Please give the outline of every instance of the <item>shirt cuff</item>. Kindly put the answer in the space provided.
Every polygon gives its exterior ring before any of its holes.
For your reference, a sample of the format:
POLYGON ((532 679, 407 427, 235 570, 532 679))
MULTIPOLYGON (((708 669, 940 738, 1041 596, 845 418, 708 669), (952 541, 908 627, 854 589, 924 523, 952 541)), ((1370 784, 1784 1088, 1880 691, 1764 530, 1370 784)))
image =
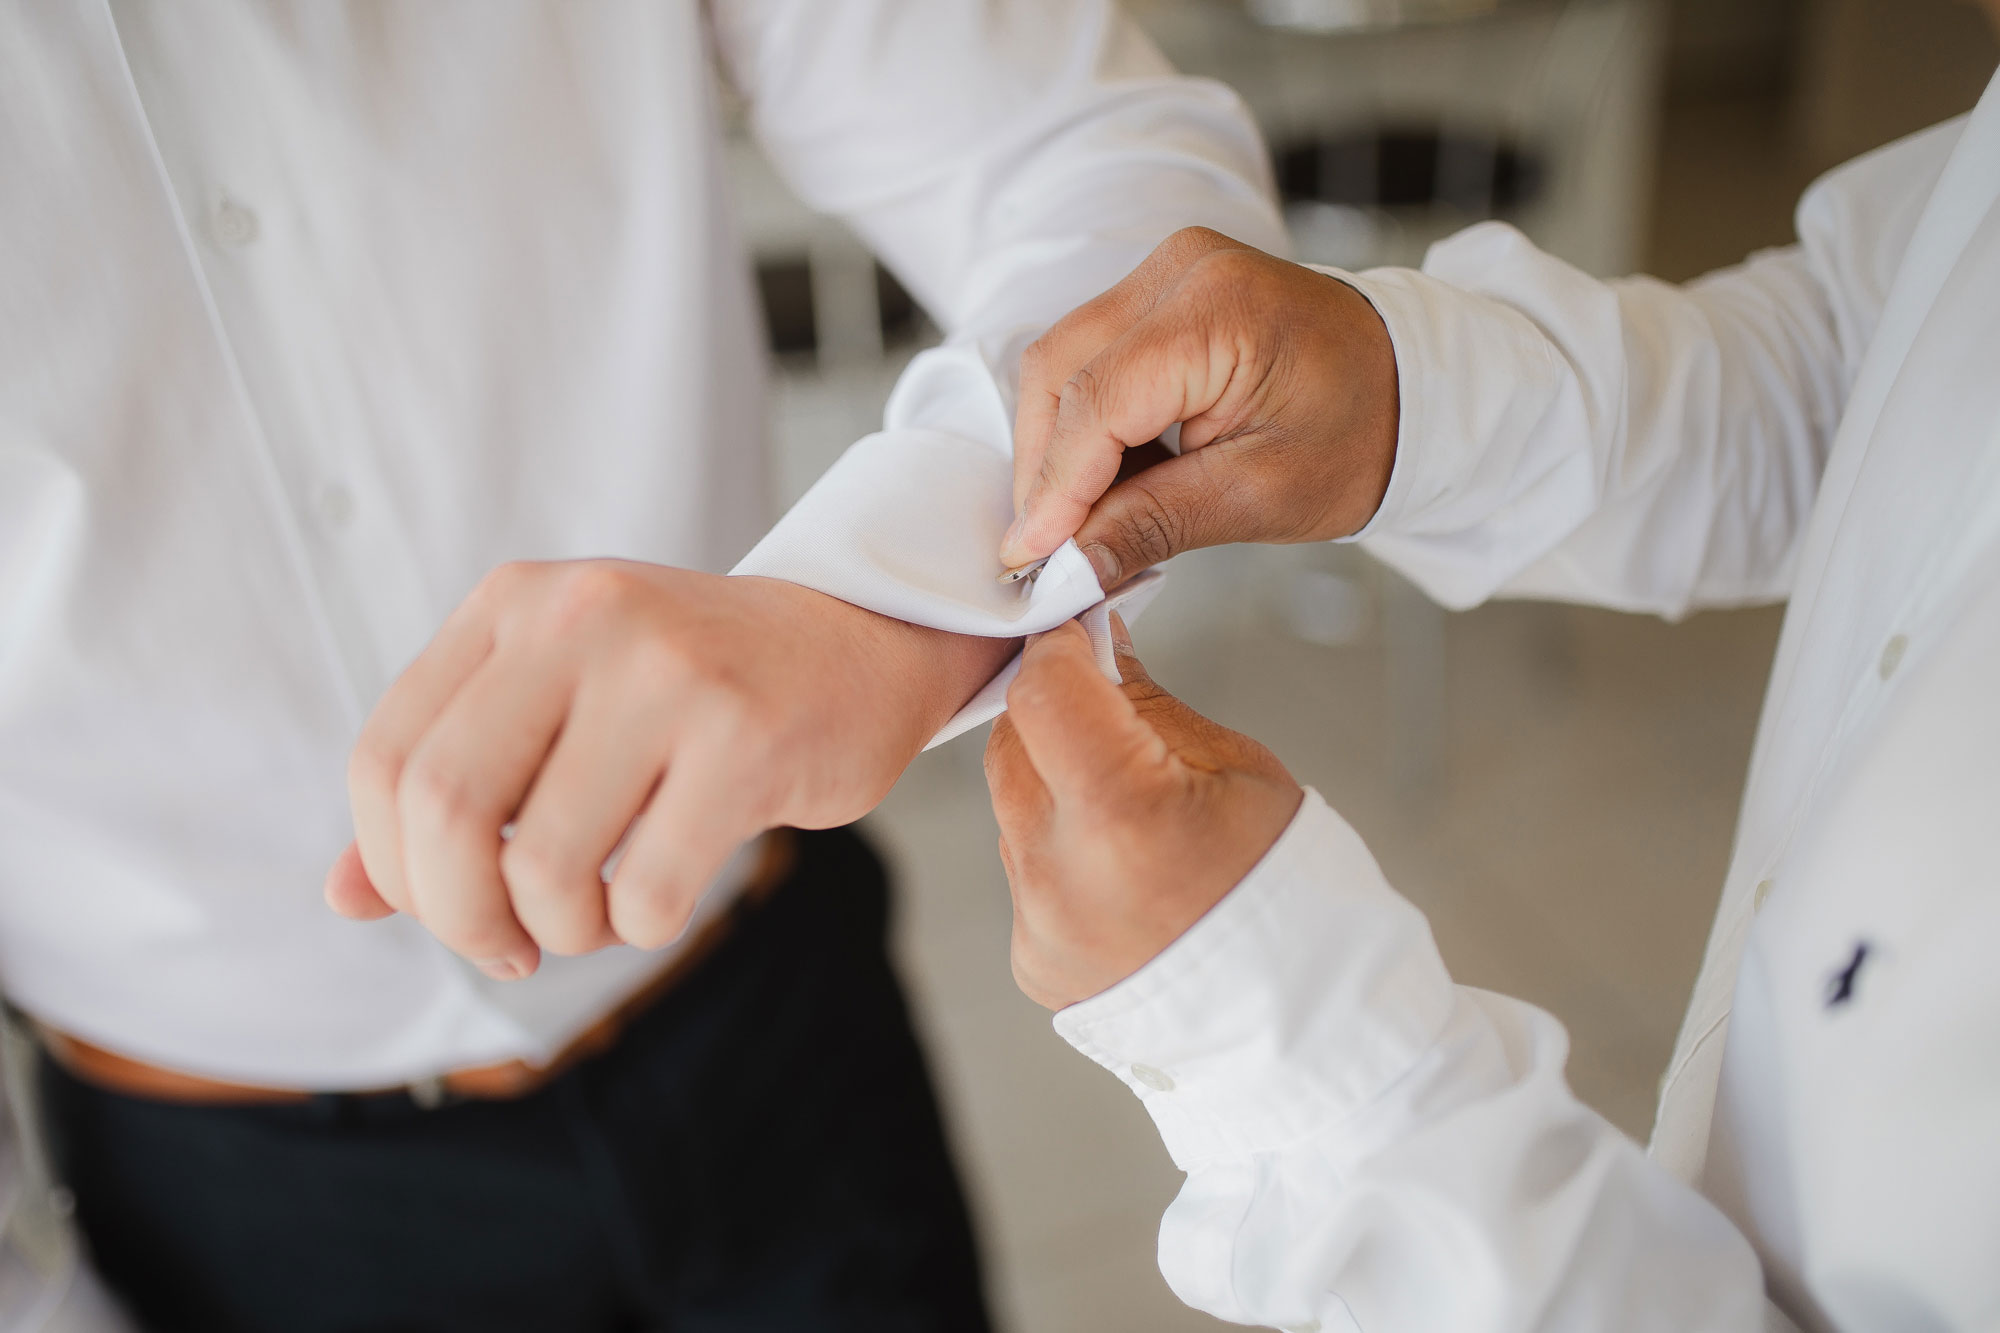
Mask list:
POLYGON ((980 442, 936 430, 899 429, 872 434, 852 445, 732 572, 785 579, 894 618, 966 635, 1013 638, 1053 628, 1104 598, 1089 563, 1071 543, 1057 552, 1034 580, 1002 585, 998 549, 1011 515, 1011 459, 980 442))
POLYGON ((1377 1099, 1422 1059, 1448 1023, 1456 993, 1421 913, 1390 888, 1358 835, 1309 788, 1300 809, 1282 836, 1230 894, 1146 967, 1104 993, 1056 1013, 1053 1024, 1066 1041, 1122 1079, 1145 1104, 1177 1165, 1190 1171, 1211 1158, 1279 1149, 1347 1119, 1377 1099))
MULTIPOLYGON (((1075 617, 1085 630, 1097 665, 1106 678, 1115 683, 1123 680, 1116 661, 1109 615, 1116 610, 1129 626, 1135 623, 1156 594, 1164 577, 1158 569, 1142 572, 1075 617)), ((1006 712, 1006 694, 1020 670, 1021 658, 1018 653, 926 743, 926 751, 1006 712)))

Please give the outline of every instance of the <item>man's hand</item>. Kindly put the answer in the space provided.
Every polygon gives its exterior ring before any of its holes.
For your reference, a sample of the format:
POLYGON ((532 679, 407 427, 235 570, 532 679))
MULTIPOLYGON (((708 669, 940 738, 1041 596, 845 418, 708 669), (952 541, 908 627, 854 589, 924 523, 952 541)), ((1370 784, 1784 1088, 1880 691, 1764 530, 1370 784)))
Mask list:
POLYGON ((1071 622, 1031 642, 986 751, 986 771, 1001 832, 1000 851, 1015 902, 1012 955, 1014 978, 1028 997, 1053 1010, 1089 998, 1137 971, 1183 933, 1232 889, 1282 834, 1303 800, 1300 786, 1266 748, 1195 713, 1152 682, 1131 652, 1121 621, 1113 620, 1123 686, 1112 684, 1100 673, 1081 627, 1071 622))
POLYGON ((502 980, 534 971, 541 949, 576 954, 620 941, 651 948, 670 942, 682 931, 701 892, 740 845, 771 826, 829 827, 855 819, 876 804, 927 739, 1002 661, 1012 645, 917 628, 777 579, 722 577, 624 561, 506 565, 484 581, 378 704, 354 751, 348 779, 358 839, 329 874, 327 900, 357 919, 404 911, 418 918, 448 945, 502 980), (630 836, 608 887, 599 871, 629 829, 630 836))
POLYGON ((1015 523, 1003 541, 1001 559, 1011 567, 1048 555, 1073 535, 1107 588, 1182 550, 1231 542, 1304 542, 1349 535, 1363 527, 1381 504, 1395 459, 1399 406, 1394 352, 1385 327, 1368 300, 1346 284, 1195 227, 1174 234, 1121 284, 1072 313, 1027 349, 1015 433, 1015 523), (1181 454, 1118 480, 1128 451, 1147 445, 1179 422, 1181 454))

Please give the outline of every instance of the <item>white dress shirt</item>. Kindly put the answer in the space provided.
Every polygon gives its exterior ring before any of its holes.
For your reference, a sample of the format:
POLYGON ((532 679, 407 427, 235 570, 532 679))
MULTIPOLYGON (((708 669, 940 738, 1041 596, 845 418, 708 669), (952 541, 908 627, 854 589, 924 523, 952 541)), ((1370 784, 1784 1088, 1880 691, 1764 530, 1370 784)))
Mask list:
MULTIPOLYGON (((652 4, 7 4, 0 15, 0 608, 0 973, 11 999, 39 1017, 126 1054, 223 1079, 325 1088, 384 1085, 471 1063, 545 1057, 661 963, 631 950, 555 960, 528 983, 489 984, 406 919, 357 926, 325 910, 319 885, 349 833, 345 756, 369 705, 482 575, 506 559, 613 555, 727 571, 766 529, 761 332, 723 173, 714 62, 746 98, 759 138, 807 201, 849 219, 952 335, 905 380, 899 418, 847 467, 903 501, 898 512, 809 510, 816 538, 762 568, 794 577, 841 566, 831 551, 865 545, 889 558, 877 597, 921 614, 928 594, 893 579, 939 565, 931 528, 964 529, 951 479, 1007 435, 1013 354, 1035 331, 1118 279, 1173 228, 1197 222, 1279 243, 1261 145, 1238 101, 1218 85, 1178 78, 1105 0, 758 0, 652 4)), ((1071 615, 1096 597, 1094 582, 1059 599, 1056 580, 1012 600, 1071 615)), ((991 548, 975 592, 997 591, 991 548)))
POLYGON ((1451 983, 1420 914, 1388 887, 1357 835, 1313 794, 1263 862, 1209 915, 1134 978, 1056 1016, 1058 1031, 1133 1087, 1188 1178, 1161 1229, 1161 1267, 1183 1299, 1231 1320, 1319 1330, 1967 1330, 2000 1327, 2000 350, 2000 81, 1973 114, 1852 162, 1816 184, 1799 206, 1799 243, 1686 286, 1595 280, 1535 250, 1511 228, 1482 224, 1432 250, 1423 273, 1383 270, 1350 278, 1381 310, 1396 346, 1403 410, 1396 472, 1365 542, 1450 606, 1535 594, 1676 616, 1694 607, 1790 598, 1732 860, 1704 966, 1665 1081, 1650 1155, 1577 1101, 1564 1083, 1565 1032, 1529 1004, 1451 983))
POLYGON ((1047 627, 1098 599, 1089 576, 994 597, 998 527, 966 596, 991 615, 967 623, 929 574, 965 554, 993 508, 989 486, 962 523, 963 473, 1005 467, 1015 354, 1037 331, 1120 278, 1172 229, 1200 223, 1271 247, 1283 243, 1262 146, 1241 104, 1220 85, 1179 78, 1107 0, 694 0, 339 5, 0 0, 0 834, 0 977, 9 999, 40 1018, 127 1055, 213 1077, 278 1086, 369 1088, 507 1058, 544 1059, 662 966, 662 955, 623 950, 547 962, 529 982, 489 983, 406 918, 359 926, 326 910, 320 884, 350 833, 345 757, 369 706, 480 577, 501 561, 612 555, 724 572, 767 528, 761 329, 724 175, 716 70, 744 96, 762 144, 806 201, 853 224, 951 336, 904 380, 898 416, 845 469, 896 511, 807 508, 759 566, 924 618, 993 634, 1047 627), (881 560, 857 585, 838 553, 864 548, 881 560))

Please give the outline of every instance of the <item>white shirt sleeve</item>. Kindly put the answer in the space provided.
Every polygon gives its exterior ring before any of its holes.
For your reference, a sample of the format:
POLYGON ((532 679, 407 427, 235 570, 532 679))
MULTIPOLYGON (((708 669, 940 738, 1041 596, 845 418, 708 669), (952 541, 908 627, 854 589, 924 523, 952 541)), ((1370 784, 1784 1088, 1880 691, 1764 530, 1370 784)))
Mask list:
POLYGON ((1119 281, 1173 230, 1202 224, 1269 250, 1285 248, 1264 147, 1242 103, 1221 84, 1179 76, 1108 0, 712 0, 722 63, 751 103, 755 131, 783 174, 809 204, 847 219, 947 331, 945 344, 916 358, 890 397, 882 432, 858 441, 736 570, 790 579, 884 614, 962 633, 1009 638, 1054 627, 1102 598, 1081 554, 1068 550, 1033 584, 999 585, 998 543, 1011 516, 1012 423, 1020 351, 1059 317, 1119 281))
POLYGON ((1536 249, 1516 230, 1496 222, 1478 225, 1433 247, 1421 272, 1387 269, 1340 276, 1367 295, 1384 318, 1396 349, 1402 410, 1398 457, 1384 505, 1360 539, 1446 605, 1468 607, 1496 594, 1552 597, 1675 616, 1694 608, 1783 598, 1841 412, 1916 220, 1963 126, 1953 121, 1854 161, 1823 178, 1800 202, 1797 243, 1680 287, 1640 278, 1601 282, 1536 249))
POLYGON ((1183 1301, 1228 1320, 1294 1329, 1485 1333, 1519 1330, 1745 1330, 1767 1327, 1761 1272, 1750 1246, 1718 1210, 1575 1098, 1564 1081, 1567 1035, 1551 1016, 1515 999, 1452 984, 1420 912, 1390 888, 1355 832, 1311 790, 1288 830, 1235 890, 1148 966, 1107 992, 1056 1014, 1056 1030, 1138 1094, 1187 1180, 1161 1225, 1160 1268, 1183 1301))

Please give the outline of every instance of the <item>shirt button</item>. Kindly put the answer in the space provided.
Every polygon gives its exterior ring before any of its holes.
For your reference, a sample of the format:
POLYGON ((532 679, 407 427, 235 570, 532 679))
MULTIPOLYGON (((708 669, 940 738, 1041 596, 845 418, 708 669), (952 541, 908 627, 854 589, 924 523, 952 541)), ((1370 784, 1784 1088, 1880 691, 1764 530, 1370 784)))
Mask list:
POLYGON ((318 498, 317 505, 320 516, 327 526, 335 530, 343 530, 351 524, 356 514, 357 504, 354 495, 346 486, 335 483, 323 488, 318 498))
POLYGON ((1898 634, 1889 639, 1884 646, 1879 660, 1878 667, 1880 677, 1886 680, 1894 673, 1904 656, 1908 647, 1908 639, 1906 635, 1898 634))
POLYGON ((259 228, 256 213, 226 195, 218 201, 212 219, 213 234, 218 243, 232 248, 245 246, 257 239, 259 228))
POLYGON ((1145 1086, 1159 1092, 1167 1092, 1173 1090, 1175 1086, 1174 1080, 1163 1071, 1145 1064, 1133 1064, 1130 1071, 1133 1078, 1145 1086))
POLYGON ((1753 913, 1761 911, 1773 886, 1773 881, 1767 878, 1759 882, 1755 887, 1753 894, 1753 913))

